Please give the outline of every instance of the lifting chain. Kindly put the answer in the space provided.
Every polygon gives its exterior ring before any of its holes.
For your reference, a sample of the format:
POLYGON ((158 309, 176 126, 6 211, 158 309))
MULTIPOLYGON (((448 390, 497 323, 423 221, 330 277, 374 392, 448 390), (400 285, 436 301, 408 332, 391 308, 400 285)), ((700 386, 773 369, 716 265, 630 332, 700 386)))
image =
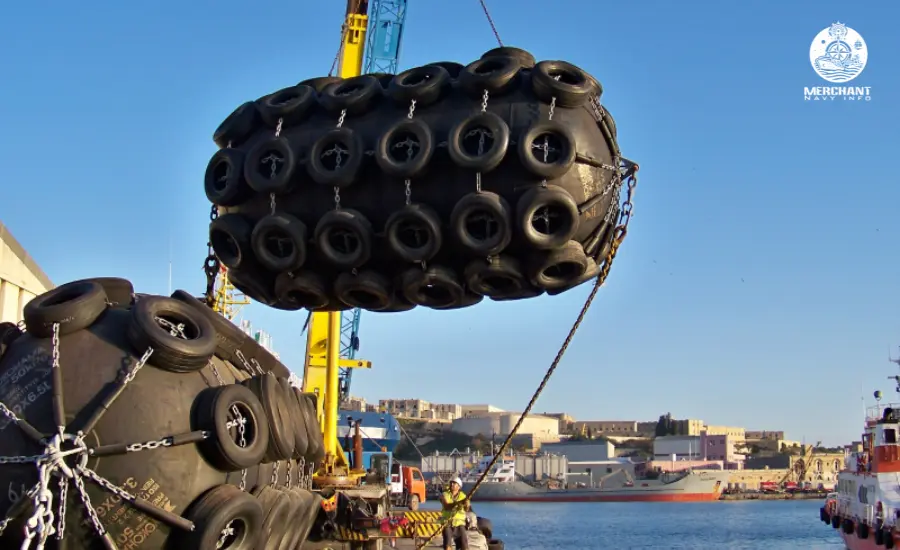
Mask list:
MULTIPOLYGON (((215 284, 221 265, 214 251, 211 240, 207 242, 208 254, 204 262, 203 270, 205 272, 207 283, 205 295, 205 301, 210 308, 215 307, 215 284)), ((218 207, 212 204, 210 215, 210 222, 215 221, 218 217, 218 207)))
MULTIPOLYGON (((592 289, 550 366, 510 433, 495 452, 493 457, 463 501, 469 502, 474 494, 481 485, 500 457, 502 457, 548 383, 583 321, 599 290, 607 279, 618 251, 626 236, 633 213, 633 198, 637 183, 638 164, 621 158, 622 170, 613 179, 624 184, 626 191, 626 198, 620 209, 618 224, 614 230, 612 243, 603 261, 602 266, 592 289)), ((424 549, 449 523, 449 518, 421 544, 416 546, 416 550, 424 549)))

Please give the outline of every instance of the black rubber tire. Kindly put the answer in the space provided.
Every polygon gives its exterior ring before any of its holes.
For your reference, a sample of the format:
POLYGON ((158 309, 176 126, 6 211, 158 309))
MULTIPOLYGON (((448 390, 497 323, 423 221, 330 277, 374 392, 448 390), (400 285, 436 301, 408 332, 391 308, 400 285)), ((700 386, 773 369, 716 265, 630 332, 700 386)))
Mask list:
POLYGON ((309 446, 306 458, 308 464, 317 464, 323 460, 325 456, 323 441, 323 436, 317 413, 317 398, 315 394, 311 393, 304 393, 296 388, 292 388, 295 396, 306 414, 307 421, 306 425, 307 429, 309 446))
POLYGON ((510 139, 510 129, 502 118, 491 112, 482 112, 468 117, 462 120, 451 129, 448 138, 448 152, 453 162, 461 168, 483 173, 487 173, 498 167, 506 155, 510 139), (481 139, 471 142, 469 138, 474 136, 475 132, 484 137, 486 149, 481 147, 481 139), (477 147, 472 150, 473 143, 477 147), (490 138, 490 143, 485 142, 490 138))
POLYGON ((233 147, 237 147, 243 144, 258 126, 259 120, 259 113, 254 102, 246 102, 234 110, 219 126, 215 131, 213 135, 213 140, 220 148, 233 147))
POLYGON ((304 541, 308 532, 305 532, 303 522, 298 520, 304 516, 306 511, 306 500, 297 493, 289 489, 282 489, 282 492, 290 498, 292 504, 290 515, 291 520, 288 526, 284 537, 278 550, 297 550, 304 541))
POLYGON ((295 310, 306 309, 313 311, 326 307, 330 304, 330 293, 325 283, 317 273, 302 271, 291 273, 283 273, 278 276, 275 282, 275 292, 278 300, 295 310))
POLYGON ((471 63, 460 73, 458 78, 461 86, 467 93, 474 97, 481 97, 484 91, 488 92, 489 96, 500 95, 510 91, 516 84, 516 79, 522 67, 518 60, 512 57, 504 56, 491 56, 482 58, 471 63))
POLYGON ((493 528, 492 523, 490 519, 481 517, 477 517, 476 523, 479 531, 489 540, 493 538, 493 528))
POLYGON ((455 273, 447 267, 432 265, 425 269, 417 268, 411 268, 402 274, 400 281, 400 289, 407 301, 417 305, 428 307, 434 309, 446 309, 463 304, 466 292, 455 273))
POLYGON ((525 50, 515 47, 504 46, 500 47, 494 48, 482 54, 482 58, 493 57, 511 57, 517 60, 522 67, 526 69, 530 69, 534 67, 536 63, 536 60, 532 54, 525 50))
POLYGON ((95 282, 101 285, 107 297, 107 305, 114 308, 127 309, 132 306, 134 299, 134 289, 131 281, 123 278, 113 277, 98 277, 85 279, 82 281, 95 282))
POLYGON ((292 503, 288 497, 276 489, 269 487, 263 487, 257 497, 264 511, 264 515, 262 531, 264 537, 257 548, 261 550, 277 550, 286 533, 286 527, 290 519, 290 514, 292 510, 292 503))
POLYGON ((237 360, 236 353, 250 338, 235 325, 184 290, 176 290, 171 297, 190 306, 197 312, 211 322, 215 330, 216 346, 215 356, 236 364, 237 360))
POLYGON ((484 260, 475 260, 467 266, 464 272, 464 279, 468 290, 477 294, 495 299, 515 298, 521 296, 526 296, 533 292, 523 269, 515 257, 501 255, 488 262, 484 260))
POLYGON ((558 287, 550 288, 547 289, 547 295, 554 296, 560 294, 578 286, 588 281, 595 280, 600 273, 602 268, 601 264, 598 264, 593 258, 587 257, 585 270, 583 274, 558 287))
POLYGON ((427 169, 436 148, 435 142, 432 131, 425 122, 419 119, 401 119, 386 130, 376 145, 375 154, 375 160, 384 173, 397 178, 415 178, 421 176, 427 169), (405 157, 395 154, 395 150, 401 149, 406 146, 405 157))
POLYGON ((53 326, 59 323, 59 336, 66 335, 90 326, 107 308, 107 297, 103 288, 98 282, 75 282, 64 284, 34 298, 24 306, 23 317, 27 331, 40 339, 53 336, 53 326))
POLYGON ((449 72, 443 67, 436 65, 427 65, 410 69, 395 76, 387 89, 388 96, 394 101, 401 105, 409 107, 412 100, 416 101, 416 107, 426 107, 440 100, 450 83, 451 79, 449 72))
POLYGON ((8 322, 2 322, 0 325, 0 360, 10 345, 17 339, 22 336, 22 332, 16 324, 8 322))
POLYGON ((244 178, 244 162, 245 156, 243 152, 237 149, 225 148, 216 152, 209 161, 204 177, 204 189, 208 200, 213 204, 219 206, 235 206, 244 202, 253 194, 253 190, 248 186, 244 178))
POLYGON ((556 186, 537 186, 528 190, 519 200, 516 209, 516 218, 518 227, 523 239, 533 247, 542 250, 558 249, 566 245, 578 231, 579 223, 578 207, 571 195, 565 190, 556 186), (534 216, 540 216, 545 223, 545 227, 541 228, 537 224, 534 216), (556 223, 550 226, 554 219, 556 223))
POLYGON ((563 248, 537 255, 532 261, 529 274, 531 282, 535 287, 547 290, 560 289, 566 287, 584 275, 589 266, 588 259, 585 255, 581 244, 575 241, 569 241, 563 248))
MULTIPOLYGON (((316 294, 316 311, 339 311, 350 307, 337 297, 334 283, 340 275, 363 269, 377 271, 395 285, 393 305, 382 309, 380 300, 375 306, 382 312, 404 311, 416 306, 399 297, 399 277, 414 264, 435 262, 460 275, 471 262, 501 253, 527 265, 538 252, 558 250, 571 240, 582 243, 586 254, 596 259, 610 232, 595 235, 623 185, 613 166, 621 156, 614 125, 597 102, 601 89, 594 77, 569 64, 554 62, 533 65, 533 56, 518 48, 504 47, 485 52, 481 59, 466 66, 452 62, 429 63, 397 75, 371 74, 345 80, 333 76, 301 82, 317 91, 316 102, 293 126, 283 116, 280 137, 297 156, 293 177, 276 191, 276 211, 303 221, 312 237, 307 243, 307 258, 302 267, 287 271, 296 277, 301 271, 326 284, 323 295, 316 294), (461 247, 453 227, 453 207, 468 194, 478 191, 495 194, 511 207, 509 241, 503 248, 461 247), (551 237, 522 233, 518 209, 524 195, 541 184, 566 192, 577 209, 565 208, 573 229, 551 237), (358 219, 348 229, 354 254, 337 253, 322 236, 328 220, 343 217, 358 219), (423 241, 417 246, 403 245, 396 225, 409 226, 413 217, 423 241), (533 154, 528 134, 542 145, 546 133, 552 145, 547 160, 533 154), (406 147, 411 146, 412 159, 406 160, 406 147), (402 82, 415 76, 416 85, 402 82), (403 136, 417 138, 407 143, 403 136)), ((302 306, 295 300, 279 299, 275 284, 280 271, 258 262, 249 245, 239 253, 238 240, 218 238, 213 250, 228 261, 234 283, 252 299, 277 309, 295 310, 302 306)), ((269 192, 257 191, 234 206, 222 206, 222 216, 244 216, 251 228, 271 212, 269 192)), ((248 155, 273 140, 275 116, 266 115, 267 125, 257 114, 253 134, 233 149, 246 155, 245 173, 252 162, 248 155)), ((526 299, 543 294, 541 289, 532 288, 500 300, 526 299)), ((478 299, 469 292, 459 301, 460 306, 478 299)), ((253 110, 264 109, 265 95, 253 110)))
POLYGON ((503 541, 498 539, 489 539, 488 542, 488 550, 504 550, 505 547, 503 541))
MULTIPOLYGON (((876 546, 883 546, 885 538, 884 537, 884 529, 873 529, 873 536, 876 546)), ((830 519, 827 515, 823 509, 823 517, 822 519, 824 523, 829 523, 830 519)))
POLYGON ((290 214, 277 212, 259 219, 251 234, 251 247, 259 263, 266 268, 277 273, 293 271, 303 266, 307 257, 307 251, 306 246, 308 238, 307 229, 304 223, 290 214), (277 243, 277 250, 272 249, 277 243))
POLYGON ((308 436, 305 424, 306 420, 299 403, 293 395, 293 389, 287 378, 279 378, 278 381, 281 386, 290 417, 290 424, 294 432, 294 444, 293 459, 299 459, 306 456, 309 445, 308 436))
POLYGON ((265 455, 265 462, 273 462, 290 459, 293 453, 295 443, 293 427, 291 421, 291 412, 285 399, 286 396, 282 387, 274 376, 267 374, 253 377, 241 383, 254 393, 262 405, 269 427, 269 439, 265 455))
POLYGON ((314 238, 320 253, 328 261, 341 269, 349 269, 361 267, 370 259, 372 252, 372 246, 373 232, 371 223, 358 211, 349 209, 331 210, 321 218, 314 231, 314 238))
POLYGON ((239 522, 242 528, 237 530, 239 537, 235 542, 228 546, 229 550, 255 550, 262 539, 263 514, 259 503, 250 495, 231 485, 219 485, 206 493, 187 510, 186 518, 194 522, 195 530, 190 532, 180 532, 176 535, 178 542, 176 548, 203 550, 215 550, 223 530, 234 522, 239 522))
POLYGON ((341 82, 343 79, 339 77, 328 76, 324 77, 318 77, 312 78, 299 82, 298 87, 303 85, 312 87, 317 93, 321 93, 328 85, 338 82, 341 82))
POLYGON ((596 80, 580 68, 570 63, 562 61, 543 61, 536 64, 531 73, 532 89, 536 96, 547 103, 551 103, 556 97, 556 106, 568 108, 575 108, 584 105, 592 95, 599 97, 602 93, 602 88, 596 80))
POLYGON ((428 63, 427 66, 436 66, 444 68, 452 79, 458 78, 459 74, 465 69, 465 65, 455 62, 441 61, 443 62, 438 62, 428 63))
POLYGON ((363 142, 359 134, 348 128, 336 128, 326 133, 315 142, 310 149, 306 165, 309 176, 319 185, 342 188, 352 185, 355 181, 362 167, 365 151, 363 142), (341 156, 335 156, 333 163, 331 159, 339 149, 341 156))
POLYGON ((566 126, 556 121, 547 120, 535 122, 523 131, 519 137, 517 146, 520 161, 526 170, 539 177, 546 179, 556 179, 568 172, 574 164, 576 159, 576 145, 574 133, 566 126), (536 145, 540 147, 541 154, 535 154, 536 145))
POLYGON ((319 98, 322 107, 327 111, 338 116, 343 110, 346 114, 352 116, 361 114, 367 111, 372 104, 383 95, 384 91, 377 79, 371 76, 363 75, 346 79, 326 86, 322 91, 319 98))
POLYGON ((224 214, 212 221, 209 227, 209 240, 216 256, 222 264, 229 269, 240 269, 246 264, 251 264, 253 260, 251 246, 252 226, 246 218, 238 214, 224 214))
POLYGON ((499 195, 491 192, 469 193, 455 205, 451 214, 450 229, 455 238, 467 251, 481 258, 497 255, 508 246, 512 238, 512 218, 510 205, 499 195))
POLYGON ((392 306, 393 298, 393 289, 388 279, 375 271, 365 270, 355 275, 351 273, 341 273, 335 281, 335 293, 339 300, 352 307, 357 307, 372 311, 381 311, 392 306))
POLYGON ((317 92, 312 87, 305 85, 296 85, 278 91, 259 99, 257 103, 257 107, 264 122, 272 128, 277 128, 280 120, 283 128, 294 126, 304 121, 311 110, 315 107, 317 92))
POLYGON ((148 297, 137 302, 132 309, 127 331, 128 339, 137 354, 142 354, 152 347, 153 351, 148 361, 151 365, 171 372, 182 373, 198 371, 205 367, 216 351, 215 329, 210 321, 182 302, 170 298, 158 297, 148 297), (159 319, 164 320, 174 325, 183 325, 182 333, 186 338, 172 335, 168 328, 164 328, 159 319))
MULTIPOLYGON (((301 499, 303 503, 301 510, 294 518, 298 525, 302 526, 301 531, 300 540, 305 542, 310 533, 318 516, 321 506, 322 498, 319 494, 300 488, 293 488, 289 490, 301 499)), ((300 550, 299 547, 294 550, 300 550)))
POLYGON ((894 548, 895 545, 892 530, 888 529, 884 529, 884 544, 885 548, 889 549, 894 548))
POLYGON ((237 384, 231 384, 223 386, 211 388, 199 394, 196 403, 195 414, 197 429, 211 431, 211 436, 202 442, 200 448, 208 462, 219 470, 226 472, 236 471, 258 465, 264 456, 269 442, 269 429, 265 411, 257 398, 247 387, 237 384), (227 426, 228 422, 235 420, 234 409, 245 419, 243 441, 246 443, 242 447, 240 443, 239 427, 231 428, 227 426))
POLYGON ((292 191, 294 174, 297 167, 297 159, 289 141, 282 137, 271 137, 270 139, 259 142, 248 152, 244 164, 244 177, 250 188, 257 192, 265 194, 283 194, 292 191))
POLYGON ((441 249, 443 241, 440 216, 431 208, 422 204, 413 203, 407 205, 391 214, 385 226, 385 239, 389 247, 398 257, 407 262, 418 262, 431 260, 441 249))

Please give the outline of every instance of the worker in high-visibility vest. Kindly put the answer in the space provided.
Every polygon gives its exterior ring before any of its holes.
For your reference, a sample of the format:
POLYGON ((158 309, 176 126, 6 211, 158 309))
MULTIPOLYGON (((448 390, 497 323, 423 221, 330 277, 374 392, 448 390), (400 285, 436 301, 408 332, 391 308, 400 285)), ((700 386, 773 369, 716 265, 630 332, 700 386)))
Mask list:
POLYGON ((470 506, 465 493, 461 490, 462 482, 459 477, 454 477, 450 482, 448 491, 444 491, 440 499, 443 509, 443 522, 450 522, 443 529, 443 546, 445 550, 451 550, 452 544, 455 540, 457 550, 468 550, 468 542, 466 528, 467 512, 470 506))

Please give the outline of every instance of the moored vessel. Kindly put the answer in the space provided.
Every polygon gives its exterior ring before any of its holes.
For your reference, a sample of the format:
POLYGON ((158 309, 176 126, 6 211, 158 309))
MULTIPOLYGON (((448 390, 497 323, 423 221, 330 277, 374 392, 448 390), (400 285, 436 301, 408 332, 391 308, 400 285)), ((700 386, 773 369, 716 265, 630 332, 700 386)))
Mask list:
MULTIPOLYGON (((820 520, 838 531, 849 550, 874 550, 880 548, 894 548, 900 541, 900 486, 897 481, 900 474, 900 445, 897 440, 900 429, 900 403, 880 404, 882 393, 877 390, 874 395, 878 404, 867 409, 861 451, 846 454, 844 468, 838 475, 836 492, 829 495, 824 506, 820 510, 820 520)), ((900 385, 900 377, 891 377, 897 380, 900 385)))
MULTIPOLYGON (((702 502, 719 500, 730 473, 723 470, 688 470, 681 472, 662 473, 656 478, 634 478, 623 470, 604 476, 593 487, 583 486, 570 487, 565 483, 536 486, 516 478, 514 458, 503 458, 492 469, 473 497, 473 501, 492 502, 702 502)), ((487 455, 463 477, 465 491, 469 491, 492 458, 487 455)))

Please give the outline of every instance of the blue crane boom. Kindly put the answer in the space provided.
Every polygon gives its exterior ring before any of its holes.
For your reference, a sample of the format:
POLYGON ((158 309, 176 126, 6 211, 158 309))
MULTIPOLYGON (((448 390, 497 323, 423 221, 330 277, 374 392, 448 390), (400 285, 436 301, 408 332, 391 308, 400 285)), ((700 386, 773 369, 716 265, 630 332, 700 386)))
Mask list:
POLYGON ((407 4, 407 0, 375 0, 369 2, 369 8, 367 40, 365 51, 364 72, 369 73, 382 73, 397 74, 403 31, 405 27, 407 4))
MULTIPOLYGON (((406 18, 407 0, 371 0, 369 4, 367 39, 365 50, 364 72, 397 74, 402 36, 406 18)), ((361 309, 355 309, 341 312, 341 358, 354 359, 359 347, 359 328, 361 309)), ((353 368, 342 368, 340 372, 340 394, 341 400, 348 398, 352 376, 353 368)))

